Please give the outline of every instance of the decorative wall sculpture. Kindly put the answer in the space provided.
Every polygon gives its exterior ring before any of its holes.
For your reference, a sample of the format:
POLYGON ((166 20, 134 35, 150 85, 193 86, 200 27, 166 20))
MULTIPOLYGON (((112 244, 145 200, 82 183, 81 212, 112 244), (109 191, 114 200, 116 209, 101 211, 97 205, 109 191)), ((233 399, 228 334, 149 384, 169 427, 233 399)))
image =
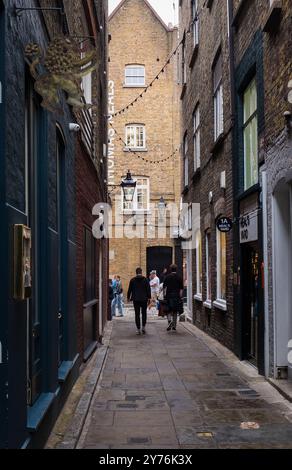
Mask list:
POLYGON ((42 106, 52 112, 62 113, 62 109, 60 103, 62 90, 67 93, 67 103, 75 108, 90 108, 93 104, 86 104, 83 98, 83 94, 81 88, 81 79, 96 69, 96 53, 94 50, 84 54, 77 42, 68 37, 57 37, 50 42, 45 53, 38 44, 28 44, 25 49, 25 55, 30 62, 30 70, 31 74, 35 80, 35 91, 43 97, 42 106))

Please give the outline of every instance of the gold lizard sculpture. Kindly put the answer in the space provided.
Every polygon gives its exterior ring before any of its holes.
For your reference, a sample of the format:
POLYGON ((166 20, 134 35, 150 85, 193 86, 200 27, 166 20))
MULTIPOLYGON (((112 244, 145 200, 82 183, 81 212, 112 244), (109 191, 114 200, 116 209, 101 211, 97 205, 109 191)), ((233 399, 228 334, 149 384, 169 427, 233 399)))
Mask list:
POLYGON ((82 57, 80 47, 69 38, 57 37, 50 42, 45 55, 39 44, 28 44, 25 49, 25 55, 30 61, 30 70, 31 74, 35 80, 35 91, 43 97, 42 106, 52 112, 62 113, 62 109, 60 105, 60 95, 59 91, 64 90, 67 94, 67 103, 75 108, 91 108, 93 104, 86 104, 83 99, 83 94, 81 88, 81 79, 96 69, 96 55, 95 51, 89 52, 82 57), (40 65, 46 68, 46 72, 39 73, 37 69, 40 65))

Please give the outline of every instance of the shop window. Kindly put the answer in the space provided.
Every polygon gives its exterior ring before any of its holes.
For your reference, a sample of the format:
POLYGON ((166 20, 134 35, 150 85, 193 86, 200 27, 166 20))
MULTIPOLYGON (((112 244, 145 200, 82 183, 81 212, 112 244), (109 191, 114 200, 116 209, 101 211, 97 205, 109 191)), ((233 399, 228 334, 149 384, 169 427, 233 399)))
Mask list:
POLYGON ((226 309, 226 280, 227 282, 226 275, 226 233, 221 232, 217 229, 217 297, 215 305, 224 309, 226 309))
POLYGON ((206 302, 211 303, 212 299, 212 284, 211 280, 212 270, 211 260, 210 249, 210 240, 211 236, 210 233, 206 233, 205 238, 205 248, 206 254, 205 252, 206 260, 206 302))
POLYGON ((202 300, 202 248, 202 243, 201 232, 197 230, 196 237, 196 296, 195 296, 197 300, 202 300))

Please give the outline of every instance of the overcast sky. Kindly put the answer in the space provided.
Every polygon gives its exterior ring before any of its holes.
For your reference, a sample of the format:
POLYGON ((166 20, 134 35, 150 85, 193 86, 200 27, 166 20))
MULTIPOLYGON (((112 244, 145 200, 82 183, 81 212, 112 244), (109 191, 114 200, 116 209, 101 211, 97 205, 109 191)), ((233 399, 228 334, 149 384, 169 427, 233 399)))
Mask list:
MULTIPOLYGON (((168 23, 177 24, 178 22, 177 15, 178 17, 178 0, 148 0, 150 4, 154 7, 157 12, 161 17, 166 24, 168 25, 168 23), (175 3, 176 17, 174 15, 173 3, 174 5, 175 3)), ((119 4, 121 0, 109 0, 109 13, 111 13, 114 8, 119 4)))

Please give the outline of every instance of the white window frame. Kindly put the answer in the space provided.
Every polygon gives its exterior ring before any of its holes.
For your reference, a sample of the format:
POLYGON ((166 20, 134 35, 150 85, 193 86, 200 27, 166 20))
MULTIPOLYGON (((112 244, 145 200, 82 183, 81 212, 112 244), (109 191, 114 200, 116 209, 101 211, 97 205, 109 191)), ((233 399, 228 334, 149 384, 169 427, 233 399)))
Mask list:
POLYGON ((184 173, 183 171, 184 177, 184 187, 187 187, 189 183, 189 171, 188 152, 188 137, 187 132, 184 137, 183 144, 183 155, 184 173))
POLYGON ((258 120, 257 97, 257 87, 256 78, 254 78, 249 84, 246 88, 243 94, 243 131, 244 153, 244 190, 246 190, 258 183, 258 120), (246 103, 245 99, 246 93, 254 86, 255 96, 255 101, 256 105, 254 110, 250 114, 246 116, 246 103), (249 142, 249 159, 250 157, 249 165, 247 165, 247 146, 246 148, 247 137, 249 142), (253 143, 253 130, 255 130, 256 139, 253 143), (254 154, 250 153, 254 146, 254 154), (249 174, 247 174, 248 170, 249 166, 249 174), (255 126, 255 129, 252 127, 255 126))
POLYGON ((193 42, 195 48, 199 43, 199 27, 198 8, 198 0, 192 0, 192 18, 193 26, 192 24, 193 34, 193 42))
POLYGON ((125 79, 124 86, 127 87, 145 87, 146 83, 146 75, 145 66, 140 64, 129 64, 125 66, 125 79), (130 75, 126 72, 128 72, 133 69, 142 70, 144 74, 138 75, 130 75), (130 78, 134 80, 133 83, 129 83, 130 78), (139 79, 142 78, 140 82, 139 79), (137 79, 136 83, 135 79, 137 79))
POLYGON ((205 252, 206 272, 206 299, 204 303, 204 306, 208 308, 212 308, 212 290, 211 292, 212 287, 212 283, 211 279, 212 273, 210 269, 210 239, 211 235, 210 232, 206 232, 205 235, 205 252))
POLYGON ((187 81, 187 72, 186 55, 186 42, 185 37, 182 43, 182 85, 185 85, 187 81))
POLYGON ((133 176, 133 179, 137 181, 136 189, 135 190, 134 197, 132 202, 126 202, 124 199, 124 195, 122 190, 122 211, 123 213, 142 212, 148 212, 150 208, 150 178, 145 176, 133 176), (146 190, 146 203, 145 207, 141 208, 138 208, 138 198, 139 192, 142 190, 146 190))
POLYGON ((196 233, 196 290, 195 299, 201 301, 202 301, 202 292, 203 288, 202 279, 202 239, 201 232, 199 229, 196 233))
MULTIPOLYGON (((215 301, 213 303, 214 306, 222 310, 227 310, 227 303, 225 298, 223 298, 221 286, 222 282, 222 277, 221 254, 222 249, 221 244, 221 237, 224 236, 227 243, 227 238, 226 233, 221 232, 217 229, 216 228, 216 232, 217 258, 216 266, 217 272, 217 297, 215 301)), ((225 296, 226 298, 227 286, 227 266, 225 266, 225 276, 226 280, 225 291, 225 296)), ((226 249, 225 256, 225 262, 227 261, 226 254, 227 254, 227 250, 226 249)), ((227 249, 227 245, 225 242, 225 246, 227 249)))
POLYGON ((127 124, 125 130, 125 136, 126 148, 144 150, 146 149, 146 129, 144 124, 134 123, 130 123, 132 124, 127 124), (143 142, 139 142, 140 136, 138 139, 138 129, 143 129, 143 137, 142 141, 143 142), (131 135, 128 134, 131 133, 131 129, 134 129, 133 136, 133 141, 128 142, 128 138, 129 136, 131 141, 131 135), (141 143, 141 145, 137 145, 140 144, 141 143))
POLYGON ((193 114, 193 140, 194 162, 194 171, 195 171, 200 168, 201 163, 201 159, 200 138, 200 111, 199 104, 198 104, 195 109, 194 113, 193 114))
POLYGON ((213 92, 214 114, 214 140, 215 142, 222 133, 223 135, 224 127, 224 120, 223 99, 223 79, 222 75, 223 71, 223 65, 222 60, 223 62, 222 54, 220 53, 213 69, 213 92), (220 73, 217 72, 219 68, 220 73), (218 80, 218 74, 220 77, 218 80))
MULTIPOLYGON (((92 104, 92 99, 93 95, 92 90, 92 72, 90 72, 90 73, 83 77, 82 78, 81 83, 81 87, 86 104, 92 104)), ((81 52, 81 59, 85 58, 86 53, 85 52, 81 52)), ((82 41, 81 45, 81 49, 83 49, 84 44, 82 41)), ((92 109, 90 107, 89 111, 91 115, 92 113, 92 109)), ((80 68, 82 69, 81 70, 87 67, 85 66, 80 68)))

